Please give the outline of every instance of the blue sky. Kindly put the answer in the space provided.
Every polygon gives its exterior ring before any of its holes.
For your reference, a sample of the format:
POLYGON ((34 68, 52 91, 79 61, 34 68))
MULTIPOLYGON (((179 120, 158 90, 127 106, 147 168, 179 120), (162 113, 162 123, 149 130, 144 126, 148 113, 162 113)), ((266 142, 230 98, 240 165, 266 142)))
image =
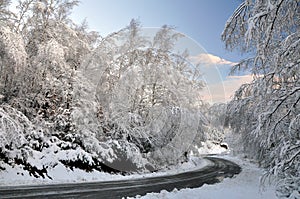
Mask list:
POLYGON ((239 52, 230 52, 225 49, 225 45, 221 40, 221 34, 227 20, 242 1, 240 0, 148 0, 84 0, 73 11, 72 18, 75 22, 79 23, 86 18, 90 29, 98 31, 102 37, 108 34, 121 29, 128 25, 132 19, 139 19, 143 27, 159 28, 163 25, 170 25, 176 27, 176 31, 183 33, 202 48, 199 52, 203 50, 209 53, 205 56, 199 54, 200 56, 193 55, 196 61, 206 62, 208 67, 204 68, 205 73, 209 74, 206 78, 209 82, 205 92, 203 95, 206 100, 210 102, 219 102, 228 101, 238 87, 243 83, 251 80, 250 75, 238 76, 228 76, 229 70, 232 65, 240 60, 242 56, 239 52))
POLYGON ((139 19, 144 27, 160 27, 165 24, 175 26, 176 30, 185 34, 198 42, 205 48, 207 52, 214 54, 231 61, 238 61, 241 56, 237 53, 230 53, 224 49, 224 45, 220 39, 220 36, 227 20, 240 3, 240 0, 157 0, 86 0, 81 2, 79 6, 74 9, 72 17, 75 21, 80 22, 86 17, 90 28, 98 31, 103 36, 107 34, 118 30, 128 25, 131 19, 139 19))

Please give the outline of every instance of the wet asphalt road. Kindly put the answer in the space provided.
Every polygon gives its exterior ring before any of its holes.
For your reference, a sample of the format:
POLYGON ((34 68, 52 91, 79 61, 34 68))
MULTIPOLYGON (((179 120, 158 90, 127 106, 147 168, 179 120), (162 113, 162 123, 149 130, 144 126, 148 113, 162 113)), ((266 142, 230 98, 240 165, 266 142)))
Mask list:
POLYGON ((231 177, 241 172, 241 168, 236 164, 230 161, 219 158, 211 157, 205 157, 214 164, 201 169, 182 173, 168 176, 164 176, 118 181, 96 182, 87 183, 67 184, 41 185, 29 186, 16 186, 0 187, 0 199, 9 198, 66 198, 70 199, 75 198, 83 198, 116 199, 128 196, 144 195, 150 192, 159 192, 164 189, 165 190, 171 191, 175 188, 179 189, 186 188, 194 188, 202 186, 204 184, 213 184, 221 181, 227 177, 231 177))

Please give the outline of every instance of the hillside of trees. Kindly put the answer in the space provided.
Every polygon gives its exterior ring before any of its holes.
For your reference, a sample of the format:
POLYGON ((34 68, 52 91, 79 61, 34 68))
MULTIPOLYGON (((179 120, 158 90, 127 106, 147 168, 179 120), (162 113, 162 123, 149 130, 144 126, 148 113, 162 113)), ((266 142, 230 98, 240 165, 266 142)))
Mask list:
POLYGON ((9 10, 10 0, 5 0, 0 3, 0 153, 0 167, 20 165, 35 177, 49 177, 46 171, 60 164, 70 168, 77 168, 89 171, 96 170, 113 173, 125 173, 137 171, 152 171, 186 160, 191 143, 196 139, 202 139, 203 129, 207 123, 201 111, 203 104, 198 94, 204 84, 200 79, 200 72, 198 66, 193 66, 187 61, 188 53, 177 54, 173 52, 174 44, 182 35, 174 31, 172 27, 164 26, 157 30, 153 38, 142 35, 140 22, 132 20, 128 26, 105 37, 101 37, 97 32, 88 30, 87 23, 75 24, 69 17, 73 7, 79 5, 77 0, 24 0, 19 2, 16 13, 9 10))

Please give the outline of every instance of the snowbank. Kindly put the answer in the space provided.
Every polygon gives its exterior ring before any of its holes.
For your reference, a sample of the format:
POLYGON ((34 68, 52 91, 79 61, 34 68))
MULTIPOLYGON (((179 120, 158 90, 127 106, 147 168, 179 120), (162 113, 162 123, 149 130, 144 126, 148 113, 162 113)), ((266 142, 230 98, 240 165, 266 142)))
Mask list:
POLYGON ((191 170, 202 168, 209 165, 211 163, 208 161, 200 158, 192 157, 188 162, 167 168, 159 172, 150 173, 144 174, 134 174, 125 176, 119 175, 114 174, 114 175, 98 171, 86 172, 80 169, 75 168, 72 170, 68 168, 61 164, 56 165, 55 167, 48 170, 48 174, 53 180, 47 178, 43 179, 30 176, 28 172, 23 170, 21 166, 17 165, 13 168, 7 164, 3 165, 6 169, 0 172, 0 186, 15 185, 24 185, 41 184, 72 183, 76 183, 98 181, 104 181, 121 180, 141 178, 168 175, 175 174, 191 170))
MULTIPOLYGON (((227 199, 276 199, 275 191, 275 187, 273 185, 265 186, 261 186, 260 179, 264 172, 263 170, 258 168, 256 165, 238 158, 234 158, 229 156, 220 156, 223 158, 228 159, 237 163, 242 167, 242 172, 238 175, 232 178, 228 178, 224 179, 221 183, 210 185, 205 185, 199 188, 191 189, 185 189, 179 190, 175 189, 171 192, 163 190, 159 193, 149 193, 145 196, 137 196, 134 198, 151 199, 209 199, 218 199, 220 198, 227 199)), ((131 199, 128 196, 127 199, 131 199)))

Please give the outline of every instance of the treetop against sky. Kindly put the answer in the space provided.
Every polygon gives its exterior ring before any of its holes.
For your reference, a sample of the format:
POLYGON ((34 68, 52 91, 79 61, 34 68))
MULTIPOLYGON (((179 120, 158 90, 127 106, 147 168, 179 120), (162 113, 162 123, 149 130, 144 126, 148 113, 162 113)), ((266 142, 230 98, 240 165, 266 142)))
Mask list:
POLYGON ((109 1, 101 1, 90 0, 88 1, 82 1, 74 10, 71 16, 78 23, 86 19, 89 25, 89 28, 97 31, 103 36, 123 28, 134 18, 139 20, 144 28, 143 31, 147 28, 152 28, 156 29, 165 24, 170 25, 175 27, 177 31, 185 35, 185 44, 190 52, 192 60, 195 64, 200 62, 204 63, 203 72, 204 78, 208 85, 203 92, 203 98, 208 101, 213 102, 219 102, 228 101, 233 95, 235 90, 243 83, 251 81, 252 77, 246 74, 238 76, 228 76, 229 71, 231 66, 241 59, 241 55, 237 53, 231 53, 225 50, 224 45, 220 38, 226 21, 234 10, 241 3, 238 1, 224 1, 212 0, 214 1, 201 0, 183 1, 179 0, 171 1, 172 0, 160 1, 156 0, 152 1, 139 1, 135 0, 123 1, 117 0, 109 1), (196 51, 194 51, 192 45, 196 46, 196 51))

